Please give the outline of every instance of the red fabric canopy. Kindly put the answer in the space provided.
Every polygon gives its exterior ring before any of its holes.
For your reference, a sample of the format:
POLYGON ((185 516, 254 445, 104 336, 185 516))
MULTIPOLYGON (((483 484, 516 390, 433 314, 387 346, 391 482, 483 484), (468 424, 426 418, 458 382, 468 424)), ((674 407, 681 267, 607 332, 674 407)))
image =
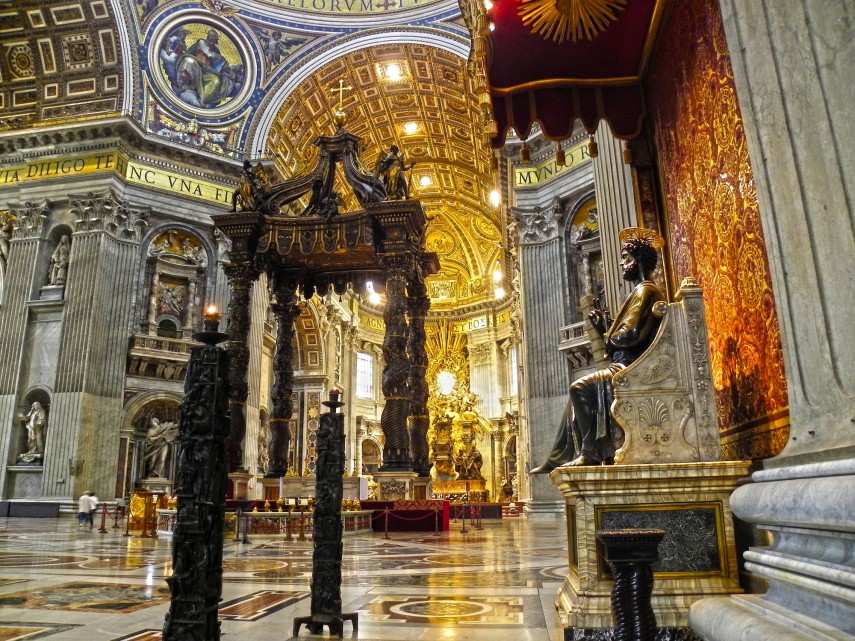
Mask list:
POLYGON ((625 139, 635 137, 640 131, 645 108, 640 79, 645 58, 649 53, 663 0, 630 0, 614 22, 592 40, 582 39, 559 44, 534 32, 522 22, 517 10, 520 0, 494 0, 495 4, 489 15, 496 28, 491 32, 487 72, 492 102, 499 133, 492 141, 495 146, 502 146, 508 128, 512 126, 521 138, 527 138, 532 124, 538 121, 547 138, 566 139, 572 132, 574 121, 578 118, 589 131, 595 131, 600 119, 608 121, 614 134, 625 139))

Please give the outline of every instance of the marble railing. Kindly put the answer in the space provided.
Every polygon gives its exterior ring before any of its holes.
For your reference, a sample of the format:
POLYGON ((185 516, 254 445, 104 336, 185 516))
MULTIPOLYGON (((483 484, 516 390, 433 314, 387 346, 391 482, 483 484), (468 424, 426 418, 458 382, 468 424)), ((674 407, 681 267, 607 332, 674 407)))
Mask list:
POLYGON ((190 357, 190 350, 196 343, 190 340, 163 337, 144 334, 136 334, 131 337, 128 354, 128 373, 132 375, 178 381, 183 380, 190 357))

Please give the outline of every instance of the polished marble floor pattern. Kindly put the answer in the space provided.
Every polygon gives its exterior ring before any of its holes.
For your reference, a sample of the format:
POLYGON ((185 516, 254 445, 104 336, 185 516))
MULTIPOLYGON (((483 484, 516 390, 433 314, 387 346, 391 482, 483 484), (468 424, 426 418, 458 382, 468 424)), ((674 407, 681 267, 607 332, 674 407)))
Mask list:
MULTIPOLYGON (((485 523, 481 531, 452 522, 451 531, 437 535, 425 533, 362 534, 344 537, 342 600, 344 612, 359 612, 358 632, 345 623, 345 637, 371 641, 557 641, 563 638, 553 605, 567 568, 567 538, 560 520, 510 519, 485 523)), ((0 641, 46 639, 53 641, 160 641, 160 630, 170 602, 165 580, 171 573, 170 538, 122 537, 122 530, 80 531, 71 518, 44 519, 0 518, 0 641)), ((256 537, 246 544, 225 539, 223 597, 219 610, 223 640, 288 641, 295 617, 309 614, 312 542, 286 542, 276 537, 256 537)), ((302 628, 298 639, 320 638, 302 628)))

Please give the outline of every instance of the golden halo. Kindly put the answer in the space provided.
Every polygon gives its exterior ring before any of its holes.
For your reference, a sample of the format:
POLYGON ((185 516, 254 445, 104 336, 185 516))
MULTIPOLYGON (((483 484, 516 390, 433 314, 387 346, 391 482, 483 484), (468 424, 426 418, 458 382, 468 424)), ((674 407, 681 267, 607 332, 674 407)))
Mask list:
POLYGON ((552 39, 560 44, 571 38, 574 43, 582 37, 591 40, 607 28, 610 23, 617 19, 617 14, 626 7, 627 0, 521 0, 517 10, 522 19, 523 23, 531 27, 533 32, 540 34, 546 39, 552 39))
POLYGON ((623 244, 633 240, 639 240, 648 244, 657 250, 662 248, 665 243, 664 239, 657 233, 651 229, 635 227, 623 228, 619 233, 619 242, 623 244))

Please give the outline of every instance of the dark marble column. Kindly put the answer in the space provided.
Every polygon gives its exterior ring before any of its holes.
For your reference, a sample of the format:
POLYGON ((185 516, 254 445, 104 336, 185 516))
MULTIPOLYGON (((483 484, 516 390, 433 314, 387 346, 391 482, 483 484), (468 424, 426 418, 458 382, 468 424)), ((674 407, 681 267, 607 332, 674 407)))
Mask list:
POLYGON ((611 597, 611 603, 615 624, 614 641, 654 641, 657 635, 656 621, 651 602, 653 586, 653 564, 659 559, 658 546, 665 534, 665 530, 624 529, 626 530, 599 530, 596 534, 604 549, 604 559, 611 567, 614 578, 614 585, 611 597))
POLYGON ((229 280, 231 294, 228 307, 228 331, 230 339, 225 346, 231 358, 230 375, 230 397, 229 408, 231 420, 231 427, 228 440, 229 472, 233 472, 243 467, 243 442, 246 431, 246 420, 245 407, 248 394, 247 376, 249 361, 248 336, 250 325, 250 309, 252 285, 260 273, 252 262, 226 263, 223 268, 229 280))
POLYGON ((426 348, 425 318, 430 307, 430 301, 424 282, 419 278, 414 278, 408 285, 409 334, 407 349, 410 361, 409 386, 411 406, 407 424, 414 471, 422 477, 429 476, 431 467, 427 437, 430 421, 427 406, 429 388, 426 378, 428 359, 426 348))
POLYGON ((273 361, 274 382, 271 393, 272 408, 269 423, 270 429, 269 452, 270 468, 267 477, 283 477, 287 472, 294 436, 292 432, 291 419, 293 410, 292 395, 294 380, 294 366, 295 338, 294 323, 300 311, 295 302, 297 280, 284 275, 276 274, 271 285, 275 299, 272 307, 277 320, 276 350, 273 361))
POLYGON ((300 624, 305 624, 312 634, 321 634, 324 625, 328 625, 331 635, 342 637, 343 620, 350 620, 355 634, 357 630, 358 613, 342 613, 341 584, 341 565, 343 553, 341 507, 343 492, 342 479, 344 471, 344 416, 338 409, 345 404, 340 401, 340 392, 334 389, 330 394, 330 400, 322 403, 331 410, 321 415, 317 444, 318 458, 316 485, 316 497, 314 506, 313 563, 311 590, 311 615, 294 618, 293 636, 298 636, 300 624))
POLYGON ((171 594, 170 608, 163 627, 163 641, 185 641, 195 639, 219 641, 218 605, 222 595, 222 556, 227 467, 226 443, 230 428, 228 413, 229 403, 229 354, 215 345, 227 336, 216 331, 216 325, 206 325, 206 331, 194 335, 203 345, 192 349, 185 384, 185 394, 180 413, 178 466, 175 490, 178 497, 172 552, 173 574, 167 581, 171 594))
POLYGON ((407 301, 405 290, 410 264, 410 256, 387 256, 384 261, 386 268, 386 305, 384 311, 385 332, 383 350, 385 364, 381 381, 385 404, 381 417, 381 427, 385 436, 382 471, 413 471, 408 430, 407 419, 410 414, 410 402, 408 384, 411 363, 407 357, 408 324, 406 319, 407 301))

